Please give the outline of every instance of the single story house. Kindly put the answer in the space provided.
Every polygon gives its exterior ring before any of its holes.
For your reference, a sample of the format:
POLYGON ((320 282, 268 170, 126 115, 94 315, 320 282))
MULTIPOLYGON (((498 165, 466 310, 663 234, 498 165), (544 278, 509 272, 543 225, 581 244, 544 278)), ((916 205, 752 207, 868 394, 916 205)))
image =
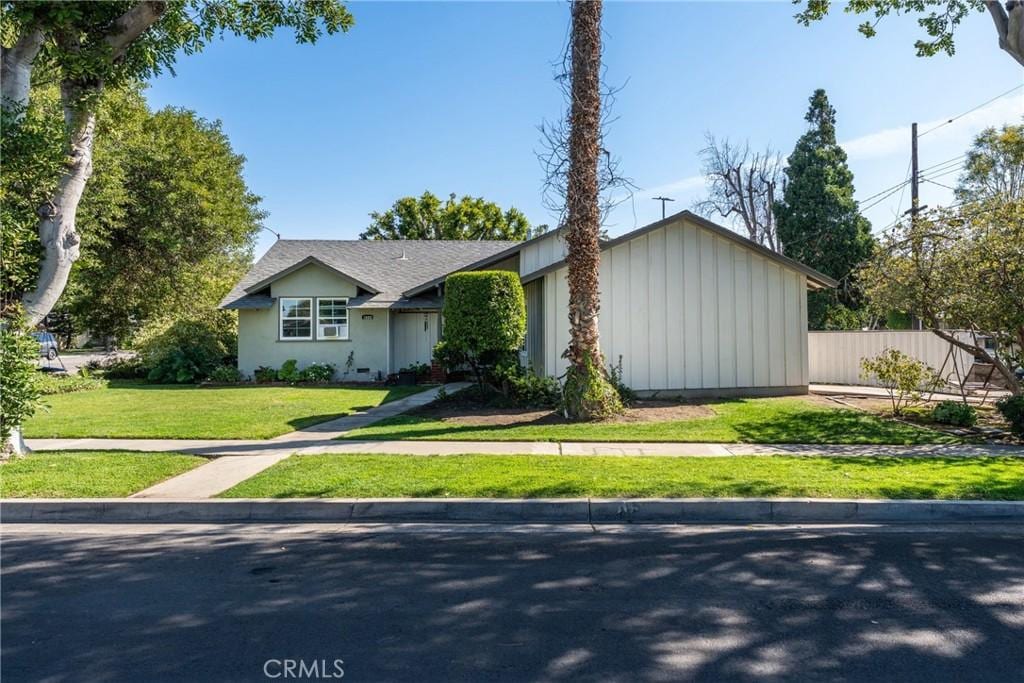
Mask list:
MULTIPOLYGON (((565 245, 559 230, 522 242, 279 240, 222 301, 221 308, 239 310, 239 370, 250 377, 258 366, 278 367, 290 357, 302 367, 312 362, 333 363, 343 379, 373 381, 410 365, 430 362, 432 349, 442 332, 441 312, 445 277, 461 270, 506 269, 518 272, 525 287, 527 306, 527 336, 522 356, 539 374, 561 375, 567 366, 561 355, 568 342, 565 245)), ((836 286, 832 279, 686 210, 602 244, 600 329, 602 349, 610 364, 622 363, 624 381, 635 390, 666 395, 782 395, 808 391, 807 290, 836 286)))

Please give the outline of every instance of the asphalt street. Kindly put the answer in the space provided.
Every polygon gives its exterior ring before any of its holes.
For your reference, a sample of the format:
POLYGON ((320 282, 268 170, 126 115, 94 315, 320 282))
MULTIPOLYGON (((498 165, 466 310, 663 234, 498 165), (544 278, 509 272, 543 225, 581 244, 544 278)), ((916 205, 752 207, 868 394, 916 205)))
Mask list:
POLYGON ((719 681, 824 680, 863 681, 1024 681, 1024 530, 1019 525, 920 527, 543 527, 375 525, 6 525, 2 545, 2 666, 3 681, 258 681, 277 680, 430 681, 482 680, 719 681))

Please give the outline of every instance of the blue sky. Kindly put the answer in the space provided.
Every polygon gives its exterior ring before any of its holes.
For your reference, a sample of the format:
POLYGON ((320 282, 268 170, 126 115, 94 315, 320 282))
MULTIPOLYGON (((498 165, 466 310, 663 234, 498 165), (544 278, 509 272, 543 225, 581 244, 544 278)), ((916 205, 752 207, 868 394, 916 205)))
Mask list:
MULTIPOLYGON (((324 38, 318 45, 296 45, 287 32, 257 43, 230 38, 213 44, 202 54, 182 57, 175 72, 153 80, 148 96, 152 106, 179 105, 221 121, 236 151, 247 156, 246 179, 270 213, 266 225, 289 238, 354 238, 367 226, 369 212, 386 208, 399 197, 425 191, 476 195, 523 210, 533 223, 555 222, 542 203, 538 123, 559 116, 562 102, 551 74, 566 38, 569 8, 565 2, 499 3, 356 3, 350 5, 357 22, 351 33, 324 38)), ((909 157, 909 123, 916 120, 924 131, 1022 83, 1021 68, 997 47, 988 14, 971 15, 959 30, 955 57, 916 58, 912 45, 920 31, 912 17, 892 17, 879 24, 879 36, 867 41, 855 31, 860 19, 839 13, 808 29, 796 24, 790 3, 611 3, 605 7, 605 61, 609 83, 622 86, 607 143, 640 190, 609 217, 609 232, 617 235, 661 217, 659 205, 648 198, 663 193, 678 199, 672 209, 687 208, 702 192, 699 157, 705 131, 789 152, 803 129, 807 99, 815 87, 824 87, 838 112, 838 135, 849 153, 859 198, 865 198, 904 179, 909 157)), ((921 167, 959 156, 982 126, 1018 120, 1024 109, 1024 90, 1019 90, 921 138, 921 167)), ((898 210, 899 193, 866 212, 877 230, 891 223, 898 210)), ((950 202, 950 190, 924 182, 921 202, 933 205, 950 202)), ((268 248, 275 238, 264 232, 256 254, 268 248)), ((935 182, 954 185, 956 174, 936 177, 935 182)))

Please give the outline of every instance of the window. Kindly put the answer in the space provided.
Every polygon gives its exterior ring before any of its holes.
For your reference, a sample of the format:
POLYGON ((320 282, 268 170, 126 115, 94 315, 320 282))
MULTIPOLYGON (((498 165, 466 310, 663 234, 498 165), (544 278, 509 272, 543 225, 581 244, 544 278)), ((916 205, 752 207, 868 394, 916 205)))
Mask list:
POLYGON ((312 298, 280 298, 280 338, 284 340, 312 340, 312 298))
POLYGON ((318 306, 317 313, 317 337, 324 340, 339 339, 349 339, 347 298, 319 298, 317 302, 318 306))

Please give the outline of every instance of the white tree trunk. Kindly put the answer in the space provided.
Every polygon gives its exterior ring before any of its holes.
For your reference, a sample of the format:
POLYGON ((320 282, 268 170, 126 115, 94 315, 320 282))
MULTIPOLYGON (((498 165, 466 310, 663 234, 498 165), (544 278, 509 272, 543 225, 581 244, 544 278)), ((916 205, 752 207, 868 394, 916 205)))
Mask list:
POLYGON ((95 127, 95 115, 91 110, 75 107, 83 92, 72 84, 64 83, 61 88, 68 134, 69 160, 53 196, 39 208, 38 235, 45 250, 35 290, 24 295, 23 302, 29 325, 36 325, 51 311, 65 288, 73 263, 79 256, 80 238, 75 228, 77 209, 87 182, 92 173, 92 156, 95 127))
POLYGON ((5 445, 8 452, 16 456, 20 456, 25 455, 31 452, 23 438, 20 426, 12 428, 7 444, 5 445))
POLYGON ((1020 0, 1009 0, 1004 8, 1003 4, 998 0, 987 0, 986 5, 991 15, 997 31, 999 47, 1008 53, 1019 63, 1024 67, 1024 3, 1020 0))
POLYGON ((43 33, 36 29, 24 33, 11 48, 2 49, 2 57, 0 57, 0 104, 5 114, 13 110, 14 119, 19 121, 28 105, 33 63, 41 48, 44 38, 43 33))

